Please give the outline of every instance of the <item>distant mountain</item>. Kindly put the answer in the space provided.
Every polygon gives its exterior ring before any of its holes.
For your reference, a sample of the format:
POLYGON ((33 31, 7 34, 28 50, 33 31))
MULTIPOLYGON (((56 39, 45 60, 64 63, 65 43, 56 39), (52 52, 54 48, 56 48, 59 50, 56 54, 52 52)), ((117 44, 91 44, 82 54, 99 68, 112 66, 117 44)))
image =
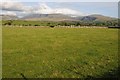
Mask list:
POLYGON ((28 15, 20 19, 29 20, 37 20, 50 21, 59 21, 68 20, 72 20, 72 19, 69 15, 57 14, 30 14, 32 15, 28 15))
POLYGON ((115 18, 114 18, 106 16, 96 14, 92 15, 84 16, 68 15, 60 14, 29 14, 31 15, 27 15, 21 18, 16 17, 18 16, 8 15, 0 15, 0 18, 1 16, 3 20, 19 20, 17 19, 22 20, 29 20, 44 21, 111 21, 117 19, 115 18))
POLYGON ((91 17, 95 17, 96 19, 94 20, 99 21, 109 21, 117 19, 115 18, 106 16, 95 14, 93 15, 88 15, 91 17))
POLYGON ((93 21, 97 19, 96 17, 89 16, 85 16, 80 19, 82 21, 93 21))
POLYGON ((105 16, 101 15, 97 15, 97 14, 94 15, 82 16, 69 15, 57 14, 30 14, 32 15, 28 15, 20 19, 29 20, 39 20, 52 21, 62 21, 66 20, 69 21, 67 20, 72 21, 105 21, 114 20, 115 18, 105 16))
POLYGON ((16 16, 12 15, 0 15, 0 19, 5 20, 15 20, 20 19, 16 16))

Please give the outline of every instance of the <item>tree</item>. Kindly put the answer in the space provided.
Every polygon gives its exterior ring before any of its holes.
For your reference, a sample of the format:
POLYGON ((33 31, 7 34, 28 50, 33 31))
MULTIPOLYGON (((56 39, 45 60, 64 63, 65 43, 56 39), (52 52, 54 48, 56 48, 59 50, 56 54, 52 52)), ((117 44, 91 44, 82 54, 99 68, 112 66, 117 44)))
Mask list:
POLYGON ((54 28, 56 26, 50 25, 51 28, 54 28))
POLYGON ((8 22, 4 23, 4 25, 12 25, 12 21, 6 21, 8 22))

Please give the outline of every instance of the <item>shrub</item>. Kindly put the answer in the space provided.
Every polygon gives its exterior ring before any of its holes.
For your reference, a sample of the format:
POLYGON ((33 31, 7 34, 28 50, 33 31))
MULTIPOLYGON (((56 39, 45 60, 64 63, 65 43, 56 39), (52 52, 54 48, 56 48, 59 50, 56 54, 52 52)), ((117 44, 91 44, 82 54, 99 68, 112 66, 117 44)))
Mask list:
POLYGON ((56 27, 52 25, 49 27, 53 28, 56 27))

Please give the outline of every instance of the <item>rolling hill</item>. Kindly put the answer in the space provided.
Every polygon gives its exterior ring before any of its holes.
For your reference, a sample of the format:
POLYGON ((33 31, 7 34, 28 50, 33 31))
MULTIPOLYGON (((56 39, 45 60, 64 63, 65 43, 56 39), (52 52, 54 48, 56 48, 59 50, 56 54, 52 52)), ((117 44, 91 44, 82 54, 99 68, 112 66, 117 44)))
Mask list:
POLYGON ((9 15, 0 15, 0 19, 5 20, 18 20, 19 18, 17 16, 9 15))
POLYGON ((30 14, 32 15, 28 15, 20 19, 25 20, 38 20, 42 21, 40 20, 45 21, 109 21, 117 19, 115 18, 114 18, 106 16, 95 14, 94 15, 82 16, 69 15, 57 14, 30 14))
POLYGON ((114 18, 102 15, 97 14, 85 16, 81 16, 71 15, 57 14, 31 14, 29 15, 23 16, 22 18, 16 17, 18 16, 8 15, 0 15, 1 18, 2 16, 2 20, 23 20, 38 21, 99 21, 103 22, 104 21, 108 21, 117 20, 117 18, 114 18))

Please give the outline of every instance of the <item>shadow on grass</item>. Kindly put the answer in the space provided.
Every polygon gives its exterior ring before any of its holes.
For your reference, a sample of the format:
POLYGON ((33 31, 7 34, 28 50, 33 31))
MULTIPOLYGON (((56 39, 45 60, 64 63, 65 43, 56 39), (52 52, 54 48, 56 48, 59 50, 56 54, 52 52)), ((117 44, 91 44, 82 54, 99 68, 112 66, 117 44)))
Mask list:
POLYGON ((83 80, 93 80, 100 79, 104 79, 107 80, 105 79, 109 80, 107 79, 112 80, 110 79, 115 80, 120 80, 119 74, 120 72, 120 67, 118 67, 118 68, 114 70, 109 70, 111 71, 104 73, 102 76, 98 77, 88 76, 83 80))
MULTIPOLYGON (((72 80, 70 79, 77 80, 120 80, 119 74, 120 72, 120 67, 118 67, 118 68, 114 70, 110 70, 110 71, 105 73, 101 76, 97 77, 90 76, 88 75, 87 77, 83 78, 27 78, 23 75, 25 74, 20 73, 22 74, 20 74, 22 78, 4 78, 1 80, 51 80, 49 79, 54 80, 72 80)), ((79 75, 81 74, 75 73, 79 75)))

